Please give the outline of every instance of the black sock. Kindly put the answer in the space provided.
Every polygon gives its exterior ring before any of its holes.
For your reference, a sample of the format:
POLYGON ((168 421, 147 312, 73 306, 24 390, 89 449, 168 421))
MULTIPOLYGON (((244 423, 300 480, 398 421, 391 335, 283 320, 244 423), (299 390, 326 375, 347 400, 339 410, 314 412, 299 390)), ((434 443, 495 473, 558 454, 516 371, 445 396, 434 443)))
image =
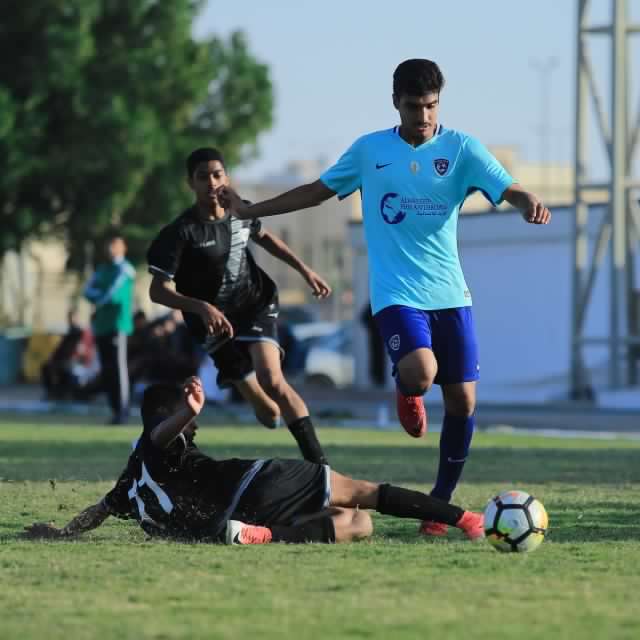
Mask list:
POLYGON ((297 419, 287 426, 296 441, 304 458, 311 462, 322 464, 328 463, 321 446, 317 438, 314 427, 309 416, 297 419))
POLYGON ((335 542, 335 529, 333 520, 329 515, 325 517, 314 519, 302 524, 290 526, 275 525, 271 527, 272 535, 272 542, 300 543, 315 542, 331 543, 335 542))
POLYGON ((464 512, 461 508, 451 505, 446 502, 432 496, 419 492, 383 483, 379 488, 378 504, 376 509, 379 513, 404 518, 412 518, 420 520, 426 520, 439 522, 455 526, 462 516, 464 512))

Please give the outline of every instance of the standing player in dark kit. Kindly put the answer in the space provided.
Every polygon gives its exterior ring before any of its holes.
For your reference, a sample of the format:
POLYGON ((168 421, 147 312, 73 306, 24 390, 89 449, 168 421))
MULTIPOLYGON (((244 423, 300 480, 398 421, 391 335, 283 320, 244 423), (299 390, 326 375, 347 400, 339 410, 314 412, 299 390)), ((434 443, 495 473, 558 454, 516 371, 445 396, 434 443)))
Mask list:
POLYGON ((109 516, 136 520, 149 535, 191 541, 225 541, 229 544, 262 544, 272 542, 347 542, 369 537, 373 529, 370 515, 358 507, 402 518, 428 518, 458 526, 471 541, 484 536, 482 514, 469 512, 422 493, 391 485, 351 479, 323 465, 303 460, 245 460, 241 459, 215 460, 200 451, 194 443, 197 428, 195 419, 204 406, 205 398, 199 379, 191 377, 182 388, 159 383, 145 390, 141 408, 143 431, 127 464, 114 487, 100 502, 87 508, 61 529, 47 523, 35 523, 27 528, 27 536, 33 538, 66 538, 96 528, 109 516))
POLYGON ((275 427, 281 415, 296 440, 305 459, 315 462, 326 461, 304 402, 284 378, 281 367, 281 349, 278 342, 277 319, 279 310, 277 286, 255 262, 247 246, 250 239, 300 273, 316 297, 325 298, 332 292, 328 284, 299 259, 284 242, 262 227, 259 221, 245 222, 236 218, 232 210, 225 210, 217 200, 216 189, 229 182, 222 154, 211 147, 194 150, 186 162, 189 185, 195 194, 196 202, 174 221, 161 230, 148 251, 149 270, 153 276, 149 294, 153 301, 181 311, 191 333, 210 355, 219 371, 218 382, 221 387, 233 385, 252 406, 259 421, 267 427, 275 427))
MULTIPOLYGON (((244 220, 306 209, 337 195, 341 199, 360 189, 362 196, 363 223, 368 250, 372 312, 393 364, 397 388, 397 409, 401 424, 410 435, 418 438, 426 433, 427 419, 422 396, 435 383, 441 387, 446 410, 441 434, 439 467, 433 495, 449 501, 462 473, 472 440, 479 368, 478 350, 471 308, 471 294, 465 282, 458 255, 457 224, 460 209, 468 195, 479 190, 494 206, 505 200, 520 211, 528 224, 548 224, 551 214, 535 194, 523 190, 478 140, 457 130, 444 128, 438 119, 439 99, 445 80, 437 64, 427 59, 411 59, 399 64, 393 75, 393 104, 399 113, 401 125, 361 136, 319 179, 266 201, 247 206, 227 187, 221 187, 220 198, 244 220)), ((421 531, 428 535, 446 535, 446 527, 439 523, 424 522, 421 531)))

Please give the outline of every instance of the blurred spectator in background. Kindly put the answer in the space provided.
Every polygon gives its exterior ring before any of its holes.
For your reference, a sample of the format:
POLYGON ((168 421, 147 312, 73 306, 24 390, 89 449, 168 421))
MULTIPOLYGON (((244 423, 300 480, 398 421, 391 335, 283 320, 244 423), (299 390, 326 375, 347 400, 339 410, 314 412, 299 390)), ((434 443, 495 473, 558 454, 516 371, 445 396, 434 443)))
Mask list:
POLYGON ((129 339, 129 375, 132 388, 139 390, 139 385, 145 386, 150 383, 164 382, 174 384, 181 384, 184 379, 197 374, 204 353, 190 335, 178 312, 173 312, 148 322, 143 311, 138 311, 134 316, 134 330, 129 339))
POLYGON ((73 396, 79 385, 85 382, 85 374, 90 371, 95 359, 95 346, 93 336, 90 329, 81 327, 79 323, 76 309, 71 309, 68 313, 68 330, 56 348, 41 368, 41 378, 48 400, 63 400, 73 396))
POLYGON ((375 386, 384 387, 386 380, 386 357, 385 346, 372 313, 370 301, 362 309, 360 320, 367 330, 369 345, 369 371, 371 380, 375 386))
POLYGON ((95 305, 92 324, 101 363, 101 378, 112 412, 111 424, 122 424, 127 422, 129 406, 129 384, 127 362, 127 336, 133 332, 132 310, 131 311, 135 270, 125 257, 127 249, 124 239, 116 235, 109 238, 106 245, 108 261, 98 266, 84 290, 84 296, 95 305))
POLYGON ((143 310, 137 310, 133 317, 133 330, 127 341, 127 352, 128 372, 130 384, 132 388, 139 382, 144 379, 147 372, 149 350, 151 349, 151 332, 146 314, 143 310))

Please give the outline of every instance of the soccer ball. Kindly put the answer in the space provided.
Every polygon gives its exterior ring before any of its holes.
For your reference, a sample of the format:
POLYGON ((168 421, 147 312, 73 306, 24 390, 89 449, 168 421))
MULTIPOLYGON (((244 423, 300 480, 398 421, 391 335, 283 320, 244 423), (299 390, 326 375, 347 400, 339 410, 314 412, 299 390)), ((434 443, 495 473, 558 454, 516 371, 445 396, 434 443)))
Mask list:
POLYGON ((512 552, 529 552, 535 550, 543 541, 548 529, 548 515, 542 503, 526 492, 514 490, 502 493, 489 501, 484 512, 484 524, 486 537, 490 544, 499 551, 512 552))

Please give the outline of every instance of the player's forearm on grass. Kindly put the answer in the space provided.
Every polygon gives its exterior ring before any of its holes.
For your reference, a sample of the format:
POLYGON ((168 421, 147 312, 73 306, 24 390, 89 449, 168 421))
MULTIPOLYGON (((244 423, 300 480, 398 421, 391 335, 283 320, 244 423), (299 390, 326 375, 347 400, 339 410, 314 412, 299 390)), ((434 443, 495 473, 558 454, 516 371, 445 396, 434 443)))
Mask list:
POLYGON ((319 180, 296 188, 274 198, 250 205, 239 212, 238 217, 245 219, 272 216, 305 209, 316 206, 334 196, 335 192, 330 189, 319 180))
POLYGON ((196 416, 192 410, 188 407, 184 407, 166 419, 153 429, 150 437, 154 445, 160 448, 165 448, 169 446, 188 424, 194 420, 196 416))
POLYGON ((167 280, 162 280, 154 278, 151 283, 149 291, 150 299, 154 302, 170 308, 197 314, 201 312, 203 301, 198 299, 189 297, 179 293, 176 291, 172 282, 167 280))
POLYGON ((263 249, 295 270, 302 274, 307 269, 307 265, 296 255, 284 241, 265 230, 262 236, 256 241, 263 249))
POLYGON ((85 509, 71 520, 68 524, 63 527, 60 531, 62 537, 72 537, 94 529, 101 525, 110 515, 102 501, 85 509))

